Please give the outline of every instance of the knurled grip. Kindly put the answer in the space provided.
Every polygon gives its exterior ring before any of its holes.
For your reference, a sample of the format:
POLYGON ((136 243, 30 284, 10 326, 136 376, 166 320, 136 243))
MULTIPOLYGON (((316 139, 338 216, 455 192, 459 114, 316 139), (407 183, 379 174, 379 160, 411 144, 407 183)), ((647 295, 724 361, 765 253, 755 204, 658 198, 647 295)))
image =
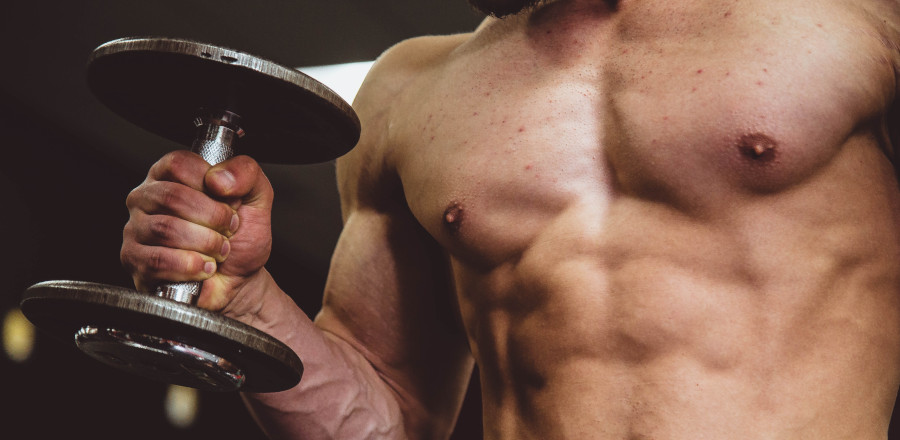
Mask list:
MULTIPOLYGON (((233 144, 236 139, 244 135, 238 124, 240 119, 238 115, 227 111, 219 112, 210 112, 204 111, 204 114, 196 119, 197 133, 196 137, 192 144, 191 151, 198 154, 211 165, 215 165, 234 156, 233 144)), ((157 296, 192 305, 196 305, 202 286, 202 282, 175 282, 158 285, 154 291, 157 296)))

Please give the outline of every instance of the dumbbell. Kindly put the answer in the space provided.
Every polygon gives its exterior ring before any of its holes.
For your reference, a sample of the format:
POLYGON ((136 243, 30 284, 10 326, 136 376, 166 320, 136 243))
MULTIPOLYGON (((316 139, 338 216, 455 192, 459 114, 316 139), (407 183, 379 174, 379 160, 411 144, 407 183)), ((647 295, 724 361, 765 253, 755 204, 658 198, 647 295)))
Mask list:
MULTIPOLYGON (((213 165, 232 157, 236 146, 262 163, 305 164, 329 161, 350 151, 359 139, 360 122, 350 106, 330 89, 301 72, 249 54, 210 44, 175 38, 124 38, 105 43, 92 52, 87 65, 87 84, 97 98, 114 112, 138 126, 191 149, 213 165)), ((274 392, 290 388, 299 383, 304 365, 294 351, 274 337, 247 325, 195 306, 203 282, 160 284, 153 293, 143 293, 128 288, 81 281, 58 280, 38 283, 26 289, 20 304, 22 312, 38 328, 76 345, 81 351, 105 364, 157 381, 214 391, 274 392)))

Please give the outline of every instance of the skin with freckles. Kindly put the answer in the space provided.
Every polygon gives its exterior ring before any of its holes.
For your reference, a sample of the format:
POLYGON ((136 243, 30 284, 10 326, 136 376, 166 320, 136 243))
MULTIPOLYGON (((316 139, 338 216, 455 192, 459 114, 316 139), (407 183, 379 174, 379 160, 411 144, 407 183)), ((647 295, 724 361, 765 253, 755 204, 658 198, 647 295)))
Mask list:
POLYGON ((248 160, 229 161, 212 169, 183 156, 165 158, 128 200, 132 215, 121 255, 140 286, 162 276, 215 280, 204 287, 203 304, 278 336, 298 352, 308 368, 299 386, 283 393, 244 396, 257 421, 273 438, 336 439, 436 439, 449 437, 475 362, 479 367, 486 439, 885 439, 900 376, 900 194, 894 160, 898 126, 896 94, 900 57, 900 3, 894 1, 628 0, 563 0, 546 2, 503 19, 489 18, 472 34, 416 38, 396 45, 377 60, 354 104, 364 127, 359 145, 336 163, 345 226, 335 250, 321 312, 310 322, 263 268, 269 240, 267 218, 272 190, 248 160), (226 189, 216 175, 229 170, 236 180, 226 189), (202 274, 204 261, 218 264, 214 275, 202 274), (236 231, 228 226, 233 212, 241 219, 236 231), (201 206, 201 214, 190 214, 185 206, 201 206))

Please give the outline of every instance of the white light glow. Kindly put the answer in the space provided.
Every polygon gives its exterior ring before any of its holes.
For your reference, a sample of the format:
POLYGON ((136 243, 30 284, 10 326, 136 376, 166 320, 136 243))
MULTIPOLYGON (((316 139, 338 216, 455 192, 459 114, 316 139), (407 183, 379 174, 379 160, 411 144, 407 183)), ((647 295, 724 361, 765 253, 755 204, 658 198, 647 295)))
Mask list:
POLYGON ((167 419, 172 425, 178 428, 183 429, 187 428, 194 424, 199 411, 199 394, 196 389, 184 387, 176 385, 170 385, 167 392, 165 400, 165 411, 167 419))
POLYGON ((35 330, 33 326, 17 307, 8 311, 5 315, 3 320, 2 335, 3 348, 9 358, 16 362, 22 363, 29 359, 33 351, 35 343, 35 330))
POLYGON ((352 104, 358 90, 373 63, 371 60, 364 62, 360 62, 330 65, 303 67, 298 68, 298 70, 326 85, 334 91, 346 101, 352 104))

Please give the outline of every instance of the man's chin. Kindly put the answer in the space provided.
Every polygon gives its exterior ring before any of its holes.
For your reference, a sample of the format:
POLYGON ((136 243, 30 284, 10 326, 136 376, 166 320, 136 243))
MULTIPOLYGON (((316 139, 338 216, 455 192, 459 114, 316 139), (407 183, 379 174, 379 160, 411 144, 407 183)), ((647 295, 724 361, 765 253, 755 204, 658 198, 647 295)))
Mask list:
POLYGON ((523 10, 540 2, 540 0, 467 0, 472 7, 485 14, 500 18, 515 14, 523 10))

